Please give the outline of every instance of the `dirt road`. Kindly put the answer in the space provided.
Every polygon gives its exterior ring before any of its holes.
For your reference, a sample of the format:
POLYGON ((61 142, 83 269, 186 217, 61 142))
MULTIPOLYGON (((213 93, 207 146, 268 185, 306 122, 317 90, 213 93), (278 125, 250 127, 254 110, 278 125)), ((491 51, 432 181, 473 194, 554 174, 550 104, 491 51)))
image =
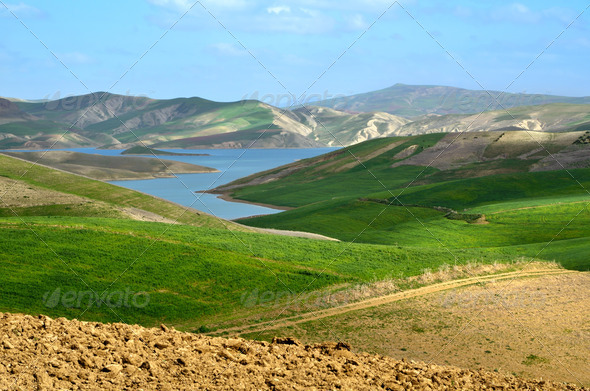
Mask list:
POLYGON ((261 323, 218 330, 208 335, 238 335, 246 333, 257 333, 277 328, 281 328, 350 312, 369 308, 403 300, 467 286, 472 285, 490 283, 501 280, 526 278, 560 274, 578 273, 579 272, 560 269, 541 269, 532 271, 521 271, 474 277, 458 280, 443 282, 415 289, 399 292, 392 294, 369 299, 345 305, 280 319, 261 323))

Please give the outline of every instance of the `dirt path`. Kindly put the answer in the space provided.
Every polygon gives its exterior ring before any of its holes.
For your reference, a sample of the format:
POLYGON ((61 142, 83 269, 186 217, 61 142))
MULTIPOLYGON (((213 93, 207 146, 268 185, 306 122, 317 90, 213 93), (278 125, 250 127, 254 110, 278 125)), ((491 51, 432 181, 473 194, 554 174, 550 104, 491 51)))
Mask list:
POLYGON ((295 231, 283 230, 263 228, 258 228, 260 231, 271 234, 284 236, 306 238, 320 240, 336 241, 339 242, 340 240, 326 236, 318 234, 300 231, 295 231))
POLYGON ((218 330, 208 335, 218 335, 224 333, 231 335, 262 332, 271 329, 281 328, 350 312, 369 308, 407 299, 426 295, 447 290, 483 283, 487 283, 505 279, 532 277, 551 275, 575 273, 580 272, 560 269, 542 269, 526 272, 519 271, 483 276, 472 277, 460 280, 448 281, 419 288, 395 293, 340 306, 308 313, 284 318, 277 321, 268 321, 252 325, 242 326, 218 330))

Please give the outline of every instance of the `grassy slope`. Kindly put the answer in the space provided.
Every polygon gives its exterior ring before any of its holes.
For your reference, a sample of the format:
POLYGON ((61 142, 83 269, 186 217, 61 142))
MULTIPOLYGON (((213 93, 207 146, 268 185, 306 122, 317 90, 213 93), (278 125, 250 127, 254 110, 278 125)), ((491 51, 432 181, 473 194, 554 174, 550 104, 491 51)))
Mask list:
MULTIPOLYGON (((209 215, 198 214, 193 210, 186 211, 184 207, 142 193, 105 183, 26 162, 0 154, 0 175, 12 179, 20 180, 26 183, 44 188, 88 198, 121 207, 132 207, 142 209, 174 220, 178 219, 180 223, 221 228, 225 226, 217 219, 209 215)), ((38 210, 36 214, 45 215, 48 211, 38 210)))
MULTIPOLYGON (((389 188, 395 188, 404 184, 416 177, 423 171, 422 167, 402 166, 393 170, 388 167, 395 162, 393 156, 412 145, 420 145, 415 154, 435 144, 444 135, 438 134, 414 137, 391 139, 377 139, 330 153, 325 160, 316 158, 292 164, 292 168, 309 162, 309 166, 295 172, 283 179, 254 187, 247 187, 233 191, 234 195, 241 199, 252 201, 264 198, 268 204, 296 207, 337 197, 352 198, 359 197, 389 188), (396 141, 403 141, 400 145, 368 161, 364 162, 364 166, 357 163, 357 158, 363 161, 374 151, 387 146, 396 141), (381 179, 381 183, 377 181, 374 176, 381 179), (347 170, 347 165, 355 165, 347 170)), ((435 173, 435 169, 426 169, 426 173, 435 173)), ((282 168, 270 172, 279 172, 282 168)), ((246 177, 242 182, 248 181, 246 177)))
MULTIPOLYGON (((586 189, 590 189, 590 169, 541 172, 520 172, 476 178, 454 179, 462 175, 414 166, 391 167, 391 156, 405 146, 426 140, 421 137, 404 138, 401 145, 364 163, 378 180, 360 165, 338 172, 333 169, 346 162, 346 153, 313 159, 304 168, 283 179, 264 184, 233 189, 233 196, 246 200, 297 207, 284 213, 241 220, 246 225, 292 230, 303 230, 326 235, 348 241, 429 248, 448 248, 455 252, 460 249, 475 248, 500 250, 513 256, 536 255, 550 240, 561 241, 560 246, 550 246, 545 253, 569 267, 585 270, 590 267, 590 262, 577 254, 581 254, 584 245, 574 239, 590 238, 590 214, 586 207, 590 197, 586 189), (447 212, 432 207, 446 207, 468 214, 487 213, 487 224, 470 224, 468 216, 451 219, 445 217, 447 212), (418 186, 405 187, 423 171, 417 182, 434 182, 418 186), (572 180, 570 173, 581 183, 572 180), (393 199, 398 195, 400 202, 393 199)), ((389 140, 377 140, 352 147, 351 151, 360 156, 380 148, 389 140)), ((529 166, 519 161, 501 161, 520 170, 526 170, 529 166)), ((491 167, 495 162, 481 163, 482 169, 491 167)))
MULTIPOLYGON (((86 122, 78 133, 101 144, 103 135, 111 135, 122 144, 135 143, 141 140, 149 144, 157 144, 161 147, 178 147, 185 148, 197 145, 226 141, 227 137, 221 137, 229 133, 236 132, 229 137, 229 141, 255 139, 260 129, 279 129, 273 123, 275 118, 273 112, 256 101, 225 102, 215 102, 199 98, 182 98, 167 100, 158 100, 128 97, 107 94, 103 100, 110 106, 108 111, 100 102, 87 111, 101 94, 97 92, 96 97, 88 96, 75 97, 47 103, 20 102, 19 107, 25 111, 45 119, 44 123, 50 123, 49 120, 71 123, 81 118, 86 122), (156 124, 155 119, 167 117, 166 122, 156 124), (200 138, 217 136, 221 139, 200 138)), ((31 126, 20 124, 11 124, 5 125, 21 134, 29 136, 47 132, 41 127, 31 122, 31 126)), ((5 147, 19 146, 16 144, 5 147)))
MULTIPOLYGON (((253 310, 244 307, 243 296, 256 291, 272 295, 307 292, 337 284, 367 282, 389 277, 404 277, 420 274, 425 267, 435 269, 443 264, 455 263, 453 257, 436 249, 419 249, 388 246, 361 245, 258 234, 234 233, 224 230, 119 220, 60 217, 25 217, 26 225, 18 218, 0 219, 0 262, 4 271, 0 279, 0 311, 36 313, 80 318, 93 291, 100 295, 106 290, 108 295, 114 292, 148 292, 149 304, 144 308, 122 305, 111 311, 104 306, 91 306, 81 319, 136 322, 146 325, 155 325, 163 321, 193 330, 203 324, 240 316, 253 310), (63 292, 87 292, 80 303, 63 301, 63 296, 52 296, 58 288, 63 292)), ((510 257, 498 253, 465 250, 459 253, 458 264, 476 260, 483 262, 509 261, 510 257)))

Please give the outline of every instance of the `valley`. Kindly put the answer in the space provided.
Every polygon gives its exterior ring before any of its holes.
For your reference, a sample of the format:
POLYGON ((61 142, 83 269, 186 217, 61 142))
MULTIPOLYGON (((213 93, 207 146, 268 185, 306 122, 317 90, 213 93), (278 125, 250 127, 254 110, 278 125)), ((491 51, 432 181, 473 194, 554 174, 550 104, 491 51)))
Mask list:
MULTIPOLYGON (((91 95, 71 102, 12 102, 5 104, 4 147, 85 146, 127 150, 124 156, 107 156, 69 151, 27 152, 5 151, 0 154, 0 262, 4 272, 0 278, 0 311, 106 323, 124 323, 181 330, 191 343, 246 338, 245 343, 263 347, 280 345, 275 337, 297 337, 296 346, 316 346, 326 340, 351 342, 346 354, 373 354, 443 366, 457 366, 506 376, 590 385, 587 363, 587 295, 590 243, 590 150, 585 102, 562 102, 514 108, 507 119, 506 112, 428 114, 414 119, 384 112, 346 112, 318 106, 284 111, 256 102, 219 103, 193 98, 167 101, 106 95, 106 102, 93 101, 91 95), (222 159, 247 166, 249 173, 231 176, 206 193, 283 210, 278 213, 227 220, 152 195, 104 182, 156 178, 185 173, 226 175, 206 163, 222 159), (306 149, 301 159, 274 147, 334 146, 336 137, 346 146, 338 149, 306 149), (90 113, 63 137, 56 130, 86 110, 90 113), (232 155, 174 149, 247 148, 232 155), (289 164, 258 172, 250 167, 276 167, 261 160, 266 154, 289 164), (40 134, 29 127, 38 122, 42 125, 40 134), (245 150, 252 145, 269 149, 245 150), (246 152, 255 154, 239 161, 246 152)), ((113 359, 104 365, 118 365, 140 377, 149 367, 113 359)), ((90 376, 91 368, 61 363, 82 376, 90 376)), ((194 203, 195 192, 184 186, 194 203)), ((60 384, 56 372, 51 384, 60 384)))

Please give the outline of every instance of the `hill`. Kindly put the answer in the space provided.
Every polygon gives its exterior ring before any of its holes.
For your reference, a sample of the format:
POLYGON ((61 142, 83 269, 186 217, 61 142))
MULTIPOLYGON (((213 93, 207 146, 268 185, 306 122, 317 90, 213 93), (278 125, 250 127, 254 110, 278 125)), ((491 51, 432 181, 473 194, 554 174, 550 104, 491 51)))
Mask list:
POLYGON ((571 97, 537 94, 523 94, 503 93, 496 103, 495 98, 501 95, 500 91, 492 91, 470 90, 446 86, 397 84, 391 87, 371 92, 316 102, 315 105, 353 113, 368 112, 384 112, 408 118, 413 118, 431 114, 441 115, 452 114, 471 114, 494 110, 524 106, 540 105, 552 103, 590 104, 590 97, 571 97))
MULTIPOLYGON (((583 318, 578 315, 589 305, 588 292, 590 280, 590 273, 554 271, 554 273, 522 274, 517 278, 511 273, 476 278, 482 282, 469 284, 469 278, 435 284, 415 291, 411 295, 391 287, 390 294, 333 308, 319 310, 304 317, 253 328, 240 336, 271 341, 274 336, 288 335, 300 339, 305 344, 316 344, 336 336, 350 343, 356 350, 408 360, 428 361, 468 368, 481 368, 488 371, 506 372, 525 377, 590 385, 587 351, 590 346, 583 318)), ((444 271, 427 273, 419 278, 435 281, 455 272, 452 267, 444 271)), ((526 270, 535 271, 531 264, 526 270)))
POLYGON ((491 111, 470 115, 458 115, 430 116, 408 123, 396 130, 393 134, 398 135, 411 135, 447 132, 451 133, 464 132, 474 132, 503 130, 524 130, 546 132, 582 131, 590 131, 590 105, 565 104, 557 103, 543 105, 520 107, 505 110, 491 111))
POLYGON ((138 192, 81 176, 57 170, 37 164, 0 154, 0 183, 2 187, 2 204, 0 204, 0 216, 13 217, 15 213, 19 216, 64 216, 121 218, 154 221, 175 222, 199 226, 220 227, 228 226, 237 229, 244 229, 229 223, 224 223, 207 214, 138 192))
POLYGON ((349 98, 351 105, 341 104, 336 100, 332 106, 338 109, 317 106, 301 107, 291 111, 277 108, 258 101, 216 102, 196 97, 164 100, 108 94, 101 92, 51 101, 0 101, 0 149, 26 149, 90 147, 125 149, 140 145, 155 148, 248 148, 303 148, 350 145, 379 137, 447 132, 505 130, 531 130, 549 132, 589 129, 588 98, 573 98, 532 95, 508 95, 510 115, 493 104, 486 113, 477 116, 487 95, 483 92, 432 86, 428 87, 398 85, 380 92, 349 98), (460 95, 479 103, 459 104, 452 99, 460 95))
MULTIPOLYGON (((306 110, 287 111, 256 101, 243 101, 226 103, 209 101, 201 98, 183 98, 164 100, 99 93, 46 102, 15 102, 15 106, 41 120, 65 124, 75 124, 74 137, 83 137, 86 145, 119 148, 134 146, 140 141, 153 147, 170 148, 244 148, 255 142, 254 147, 265 148, 322 147, 328 145, 348 144, 388 134, 409 121, 383 113, 374 113, 359 115, 351 115, 333 110, 328 113, 321 108, 310 108, 311 113, 306 110), (339 139, 336 143, 334 135, 339 139)), ((43 143, 42 135, 32 132, 22 135, 32 139, 21 138, 22 143, 43 143)), ((14 128, 6 128, 7 133, 14 128)))
MULTIPOLYGON (((206 324, 243 322, 247 316, 272 317, 274 311, 266 306, 244 307, 242 300, 244 293, 255 291, 286 292, 317 291, 383 277, 392 270, 391 260, 403 260, 409 252, 416 264, 401 263, 395 267, 403 276, 419 274, 425 265, 436 267, 452 261, 450 257, 426 250, 400 249, 383 246, 352 245, 345 243, 273 235, 223 220, 141 193, 5 156, 0 154, 0 189, 2 197, 0 212, 0 263, 4 272, 0 278, 0 311, 34 312, 42 311, 52 316, 79 317, 82 311, 90 320, 111 321, 119 320, 108 307, 87 302, 60 306, 47 299, 57 294, 60 303, 60 292, 88 292, 89 286, 93 291, 125 292, 148 292, 150 299, 149 311, 131 306, 119 308, 118 314, 134 322, 152 326, 164 320, 184 329, 195 330, 206 324), (335 263, 334 257, 346 254, 335 263), (363 259, 365 263, 361 266, 356 259, 363 259)), ((486 262, 507 262, 506 258, 500 253, 486 255, 486 262)), ((460 262, 467 262, 474 252, 467 252, 460 262)))
POLYGON ((402 127, 410 122, 409 120, 389 114, 381 112, 354 114, 352 115, 344 112, 322 107, 312 106, 293 110, 299 121, 311 129, 310 137, 326 145, 340 147, 354 144, 371 139, 394 135, 399 132, 402 127))
POLYGON ((240 220, 244 224, 259 227, 313 232, 345 241, 445 249, 454 255, 466 248, 502 249, 507 254, 536 255, 544 259, 557 260, 565 266, 586 271, 590 266, 583 258, 583 239, 590 237, 584 223, 590 215, 580 212, 590 200, 590 156, 588 144, 576 144, 585 132, 563 133, 558 135, 536 134, 543 146, 560 160, 558 165, 526 132, 467 133, 455 141, 456 135, 441 134, 373 140, 314 158, 304 160, 230 183, 214 190, 241 200, 295 208, 278 214, 240 220))
POLYGON ((163 389, 300 389, 321 388, 402 390, 419 385, 436 390, 475 388, 531 389, 546 390, 577 390, 574 385, 538 380, 521 379, 505 373, 466 370, 455 367, 431 365, 420 362, 400 361, 386 357, 352 353, 347 343, 327 343, 305 346, 291 338, 277 338, 271 343, 231 339, 212 338, 177 332, 163 325, 158 329, 145 329, 134 325, 89 323, 41 316, 35 317, 0 313, 0 332, 5 335, 20 331, 3 342, 3 361, 0 365, 0 388, 16 387, 30 389, 69 389, 73 388, 130 389, 148 388, 163 389), (24 366, 18 374, 9 373, 13 364, 34 361, 36 367, 24 366), (39 341, 35 350, 29 340, 39 341))
POLYGON ((176 174, 201 173, 219 172, 215 169, 187 163, 142 157, 107 156, 65 151, 47 151, 43 152, 7 152, 3 154, 69 172, 104 181, 119 180, 150 179, 162 177, 172 177, 176 174))

